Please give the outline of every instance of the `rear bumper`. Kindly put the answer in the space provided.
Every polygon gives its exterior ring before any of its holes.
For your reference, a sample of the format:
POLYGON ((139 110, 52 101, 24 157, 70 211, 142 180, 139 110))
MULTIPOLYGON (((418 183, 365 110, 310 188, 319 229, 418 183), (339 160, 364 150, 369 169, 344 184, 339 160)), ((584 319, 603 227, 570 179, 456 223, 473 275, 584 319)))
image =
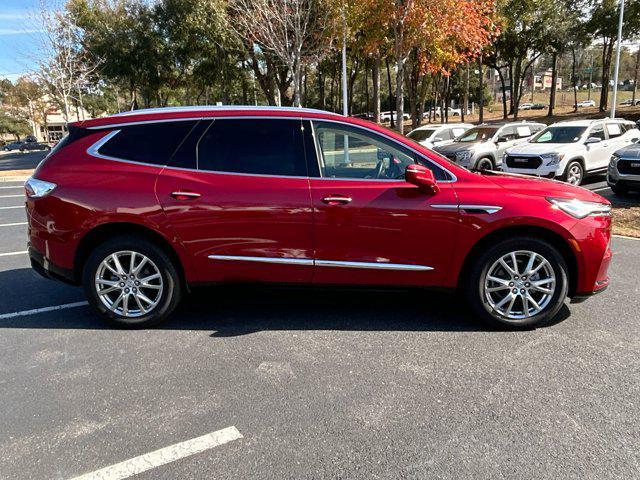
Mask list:
POLYGON ((31 246, 29 246, 28 251, 32 268, 42 276, 48 279, 58 280, 73 285, 79 285, 72 270, 60 267, 52 263, 45 258, 44 255, 31 246))

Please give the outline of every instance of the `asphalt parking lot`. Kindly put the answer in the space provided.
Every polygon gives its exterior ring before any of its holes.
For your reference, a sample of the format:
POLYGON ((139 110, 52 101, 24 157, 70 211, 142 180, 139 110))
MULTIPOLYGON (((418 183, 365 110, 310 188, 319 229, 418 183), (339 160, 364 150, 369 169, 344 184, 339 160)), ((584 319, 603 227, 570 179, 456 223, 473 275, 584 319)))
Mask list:
POLYGON ((640 330, 638 312, 640 308, 640 241, 615 237, 610 289, 585 303, 566 307, 556 325, 528 332, 504 332, 487 329, 447 297, 416 292, 379 292, 291 289, 210 289, 189 295, 168 324, 154 330, 126 331, 106 328, 86 306, 80 289, 40 278, 30 267, 26 254, 26 222, 20 182, 0 182, 0 414, 0 479, 73 478, 134 458, 119 469, 104 471, 102 478, 125 478, 142 471, 136 478, 599 478, 636 478, 640 469, 640 330), (139 457, 170 446, 157 455, 139 457), (46 311, 61 304, 69 308, 46 311))

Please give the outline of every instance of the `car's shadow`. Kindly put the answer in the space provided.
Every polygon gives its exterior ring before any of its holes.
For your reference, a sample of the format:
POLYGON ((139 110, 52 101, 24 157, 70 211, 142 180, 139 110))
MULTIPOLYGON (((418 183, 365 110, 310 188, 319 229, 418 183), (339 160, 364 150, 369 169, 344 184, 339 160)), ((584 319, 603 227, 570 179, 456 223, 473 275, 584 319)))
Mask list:
MULTIPOLYGON (((450 294, 431 292, 419 289, 403 290, 336 288, 279 287, 238 285, 200 288, 187 295, 168 321, 154 328, 164 330, 199 330, 212 331, 211 337, 233 337, 263 331, 327 330, 356 331, 499 331, 479 320, 465 308, 462 300, 450 294)), ((0 318, 0 328, 73 329, 98 329, 111 328, 87 307, 76 308, 10 318, 0 318)), ((7 288, 8 282, 18 286, 12 289, 14 295, 36 295, 42 304, 42 295, 51 295, 50 306, 71 301, 82 300, 80 289, 40 278, 29 268, 0 272, 0 288, 7 288)), ((569 309, 565 306, 553 323, 557 323, 569 317, 569 309)), ((42 305, 32 305, 23 309, 37 308, 42 305)))

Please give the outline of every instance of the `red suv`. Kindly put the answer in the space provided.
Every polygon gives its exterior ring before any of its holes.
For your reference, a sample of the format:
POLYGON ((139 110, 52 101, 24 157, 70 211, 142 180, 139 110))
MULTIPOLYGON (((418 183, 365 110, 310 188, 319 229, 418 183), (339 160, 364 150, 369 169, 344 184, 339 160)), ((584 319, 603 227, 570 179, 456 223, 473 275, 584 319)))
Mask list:
POLYGON ((471 173, 409 139, 370 122, 316 110, 249 107, 193 107, 136 111, 70 124, 69 135, 58 144, 26 184, 30 253, 33 267, 45 276, 83 285, 90 304, 108 319, 127 326, 146 326, 164 319, 174 310, 184 292, 194 285, 228 282, 251 282, 429 287, 463 292, 477 315, 505 327, 530 327, 548 322, 557 314, 567 296, 577 301, 604 289, 608 284, 607 270, 610 259, 610 204, 595 193, 555 181, 492 173, 471 173))

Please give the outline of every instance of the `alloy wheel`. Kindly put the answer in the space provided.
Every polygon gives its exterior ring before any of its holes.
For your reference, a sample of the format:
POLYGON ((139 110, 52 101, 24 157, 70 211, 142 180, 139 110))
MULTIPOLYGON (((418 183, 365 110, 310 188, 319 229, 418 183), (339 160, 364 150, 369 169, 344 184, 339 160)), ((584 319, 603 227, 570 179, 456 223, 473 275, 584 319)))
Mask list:
POLYGON ((146 256, 138 252, 127 250, 115 252, 107 256, 99 265, 95 276, 95 289, 100 300, 109 310, 123 317, 132 318, 143 316, 157 307, 161 300, 164 286, 162 276, 156 264, 146 256))
POLYGON ((579 164, 574 163, 569 166, 567 174, 567 183, 574 185, 580 185, 582 178, 582 169, 579 164))
POLYGON ((556 288, 556 280, 553 269, 549 261, 538 253, 527 250, 519 250, 510 252, 502 256, 491 265, 486 274, 483 287, 485 299, 493 311, 500 316, 506 319, 515 321, 527 319, 541 313, 550 303, 556 288))
POLYGON ((488 159, 483 159, 479 161, 477 168, 479 171, 483 171, 492 170, 493 168, 492 162, 488 159))

